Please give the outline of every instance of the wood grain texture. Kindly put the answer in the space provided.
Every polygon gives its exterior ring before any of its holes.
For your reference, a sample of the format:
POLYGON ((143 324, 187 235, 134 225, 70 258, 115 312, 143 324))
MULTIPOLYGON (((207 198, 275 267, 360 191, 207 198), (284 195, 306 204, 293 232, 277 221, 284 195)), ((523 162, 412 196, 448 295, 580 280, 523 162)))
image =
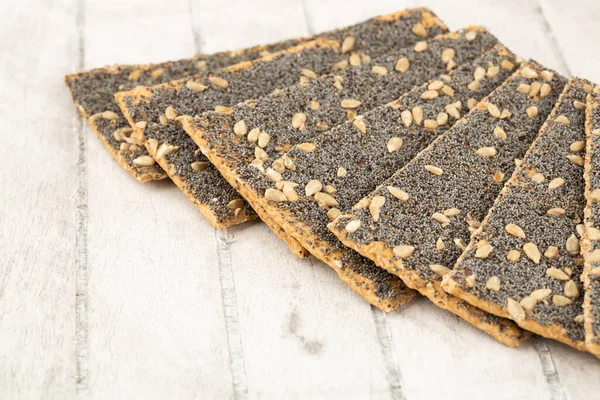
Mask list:
MULTIPOLYGON (((213 229, 175 187, 167 181, 136 186, 106 154, 98 141, 91 138, 88 144, 88 285, 89 313, 87 319, 89 346, 87 384, 81 394, 96 398, 195 398, 206 392, 216 398, 233 398, 233 391, 220 285, 217 249, 213 229)), ((129 62, 156 61, 187 56, 195 52, 186 1, 135 0, 124 2, 87 1, 85 5, 83 34, 85 50, 85 68, 101 65, 108 60, 129 62), (131 23, 132 14, 140 24, 131 23)))
POLYGON ((315 260, 297 260, 264 224, 256 222, 216 232, 169 181, 137 186, 110 157, 75 113, 60 77, 70 71, 116 63, 145 63, 275 41, 354 23, 375 15, 417 5, 431 7, 453 30, 469 24, 484 25, 512 50, 564 72, 599 81, 594 30, 600 18, 600 4, 591 0, 465 1, 261 0, 255 1, 119 0, 25 0, 4 7, 0 33, 0 111, 0 156, 7 161, 0 176, 0 393, 0 398, 154 398, 251 399, 274 398, 468 399, 585 399, 598 397, 597 378, 600 374, 599 361, 555 342, 539 338, 515 350, 505 347, 422 298, 389 315, 373 309, 345 286, 330 268, 315 260))
POLYGON ((75 184, 76 148, 75 132, 78 122, 73 114, 64 111, 70 108, 68 97, 55 96, 63 90, 59 77, 63 71, 73 68, 76 57, 74 1, 56 0, 40 4, 34 9, 25 1, 3 8, 3 22, 0 26, 0 90, 3 95, 0 104, 0 135, 3 144, 0 148, 0 156, 9 163, 0 174, 0 366, 0 398, 76 398, 75 282, 76 278, 75 245, 75 184), (62 26, 61 30, 55 30, 53 26, 62 26))

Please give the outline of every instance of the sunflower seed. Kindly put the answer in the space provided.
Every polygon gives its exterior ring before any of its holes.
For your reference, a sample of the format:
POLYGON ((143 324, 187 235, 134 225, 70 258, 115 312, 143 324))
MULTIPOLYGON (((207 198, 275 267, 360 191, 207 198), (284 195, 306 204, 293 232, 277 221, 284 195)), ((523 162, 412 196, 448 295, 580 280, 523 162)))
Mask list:
POLYGON ((358 230, 359 229, 361 225, 361 221, 359 220, 353 220, 346 224, 345 229, 348 233, 352 233, 358 230))
POLYGON ((387 149, 389 153, 393 153, 401 148, 403 144, 403 140, 401 138, 397 137, 391 137, 387 143, 387 149))
POLYGON ((157 151, 156 154, 156 159, 159 160, 163 158, 167 155, 179 149, 179 146, 174 146, 169 144, 165 142, 159 146, 157 151))
POLYGON ((418 23, 414 25, 413 25, 412 29, 411 29, 414 34, 420 37, 427 37, 428 35, 427 31, 422 23, 418 23))
POLYGON ((278 202, 282 202, 287 201, 287 197, 284 194, 284 193, 279 190, 270 188, 267 188, 265 192, 265 198, 270 201, 278 202))
POLYGON ((585 110, 586 106, 587 105, 583 102, 576 100, 573 103, 574 108, 578 110, 585 110))
POLYGON ((374 196, 371 200, 371 202, 369 206, 369 210, 371 214, 374 221, 376 222, 379 220, 380 212, 381 209, 385 203, 385 199, 386 200, 384 196, 374 196))
POLYGON ((258 128, 255 128, 251 130, 250 131, 248 134, 247 139, 249 142, 257 142, 258 140, 258 138, 261 132, 260 131, 258 128))
POLYGON ((549 184, 548 188, 551 190, 558 188, 564 185, 565 182, 563 178, 558 177, 558 178, 553 179, 549 184))
POLYGON ((566 282, 564 289, 565 296, 569 298, 578 298, 580 294, 579 288, 576 283, 572 280, 570 280, 566 282))
POLYGON ((405 259, 409 257, 414 253, 415 247, 408 245, 400 245, 396 246, 392 249, 394 256, 401 259, 405 259))
POLYGON ((443 174, 443 170, 440 168, 435 166, 429 165, 425 165, 425 167, 424 168, 429 172, 434 175, 439 176, 443 174))
POLYGON ((353 99, 345 99, 340 102, 341 107, 347 109, 353 109, 359 107, 361 104, 361 102, 357 100, 353 99))
POLYGON ((538 289, 532 292, 529 296, 537 301, 542 301, 546 299, 552 293, 551 289, 544 288, 542 289, 538 289))
POLYGON ((478 244, 478 245, 477 249, 475 253, 475 257, 481 259, 486 259, 492 253, 493 249, 493 248, 487 241, 483 240, 478 244))
POLYGON ((268 154, 261 148, 257 146, 256 148, 255 146, 255 158, 262 161, 268 159, 268 154))
POLYGON ((431 269, 433 273, 440 277, 442 277, 446 275, 451 272, 450 268, 447 267, 439 264, 429 264, 429 268, 431 269))
POLYGON ((523 245, 523 250, 526 256, 532 261, 536 264, 540 264, 539 263, 541 256, 540 252, 537 246, 533 243, 530 242, 523 245))
POLYGON ((437 212, 432 215, 432 219, 439 223, 443 225, 445 224, 449 224, 450 223, 450 219, 442 213, 437 212))
POLYGON ((406 127, 410 127, 411 123, 412 125, 413 118, 412 114, 409 110, 405 110, 401 112, 401 117, 402 121, 406 127))
POLYGON ((544 253, 544 256, 549 259, 551 260, 555 258, 559 255, 559 250, 557 247, 553 246, 549 246, 544 253))
POLYGON ((239 120, 234 126, 234 133, 238 136, 243 136, 247 134, 247 128, 246 124, 244 120, 239 120))
POLYGON ((526 67, 521 70, 521 76, 522 76, 528 79, 535 79, 538 77, 538 73, 533 69, 529 67, 526 67))
POLYGON ((442 51, 442 61, 443 63, 447 63, 454 59, 456 53, 454 49, 452 48, 447 48, 442 51))
POLYGON ((414 49, 415 52, 419 53, 424 51, 427 50, 428 44, 426 41, 420 41, 415 44, 414 49))
POLYGON ((529 93, 528 91, 528 96, 531 97, 535 97, 540 91, 542 85, 540 82, 536 81, 535 81, 531 83, 529 93))
POLYGON ((229 85, 228 81, 227 81, 224 79, 217 77, 212 76, 207 79, 214 85, 220 88, 227 88, 229 85))
POLYGON ((571 143, 571 145, 569 147, 570 151, 573 152, 577 152, 581 151, 585 149, 585 142, 583 141, 578 141, 571 143))
POLYGON ((501 282, 499 277, 495 276, 493 276, 488 279, 486 283, 486 288, 495 292, 499 291, 501 287, 501 282))
POLYGON ((395 65, 395 69, 397 72, 404 73, 409 69, 409 64, 410 66, 409 60, 406 58, 402 58, 398 60, 395 65))
POLYGON ((341 53, 344 54, 348 53, 350 51, 354 48, 355 42, 355 38, 351 36, 346 36, 348 37, 345 37, 342 43, 341 49, 341 53))
POLYGON ((445 245, 441 237, 439 237, 436 241, 435 245, 436 249, 436 250, 441 251, 445 249, 445 245))
POLYGON ((546 275, 547 277, 562 281, 565 281, 569 280, 569 276, 563 271, 557 268, 553 267, 546 269, 546 275))
POLYGON ((526 109, 526 113, 530 119, 538 116, 539 112, 538 108, 535 106, 531 106, 526 109))
POLYGON ((567 297, 560 295, 553 295, 552 301, 554 305, 561 307, 566 306, 572 304, 572 300, 567 297))
POLYGON ((327 216, 330 220, 334 220, 335 219, 340 215, 341 215, 341 211, 339 209, 335 208, 332 208, 327 211, 327 216))
POLYGON ((544 81, 549 82, 553 79, 553 74, 551 71, 545 70, 540 73, 542 74, 540 74, 544 81))
POLYGON ((565 246, 565 247, 567 251, 570 255, 578 255, 580 251, 580 247, 579 240, 576 235, 572 234, 567 240, 565 246))
POLYGON ((396 198, 402 201, 407 201, 409 197, 407 193, 397 187, 389 186, 387 188, 390 194, 396 198))
POLYGON ((424 122, 424 128, 430 130, 434 130, 438 128, 439 126, 436 120, 426 119, 424 122))
POLYGON ((520 238, 525 240, 526 236, 522 228, 515 224, 511 223, 505 226, 505 231, 509 234, 515 237, 516 237, 520 238))
POLYGON ((488 103, 487 105, 487 109, 491 116, 495 118, 500 118, 501 113, 500 112, 499 108, 495 105, 491 103, 488 103))
POLYGON ((419 106, 414 106, 411 111, 414 122, 418 125, 420 125, 423 119, 423 108, 419 106))
POLYGON ((497 150, 493 147, 482 147, 477 150, 476 153, 477 154, 483 157, 493 157, 497 155, 497 150))
POLYGON ((146 167, 147 166, 151 166, 155 164, 155 159, 149 156, 140 156, 133 160, 133 163, 138 166, 146 167))
POLYGON ((337 172, 337 176, 339 177, 343 177, 347 176, 347 172, 345 168, 341 167, 339 167, 337 172))
POLYGON ((477 36, 477 32, 475 31, 469 31, 465 34, 465 38, 469 41, 470 41, 474 40, 477 36))
POLYGON ((208 87, 200 83, 193 80, 189 80, 188 82, 187 80, 186 87, 189 89, 195 92, 202 92, 209 88, 208 87))
POLYGON ((379 75, 383 76, 388 74, 388 70, 385 67, 376 65, 372 67, 372 72, 378 75, 379 75))
POLYGON ((454 118, 457 119, 461 118, 460 117, 460 113, 456 107, 452 104, 448 104, 450 105, 446 105, 445 109, 448 114, 454 118))
POLYGON ((540 184, 544 182, 545 180, 545 178, 543 174, 539 173, 535 173, 531 178, 534 183, 540 184))
POLYGON ((242 208, 244 205, 244 200, 242 199, 234 199, 229 202, 226 207, 231 210, 236 210, 234 209, 242 208))
POLYGON ((327 193, 321 192, 317 192, 319 193, 315 193, 314 198, 321 207, 334 207, 339 205, 339 204, 335 199, 334 197, 327 193))
POLYGON ((310 152, 314 152, 316 146, 314 143, 310 142, 305 142, 296 146, 303 151, 310 152))
POLYGON ((507 310, 511 317, 517 321, 521 321, 525 319, 526 315, 525 311, 521 305, 518 302, 511 298, 507 298, 507 310))
POLYGON ((317 79, 317 74, 313 71, 309 69, 303 68, 300 73, 301 73, 301 75, 309 79, 310 80, 317 79))
POLYGON ((258 137, 258 145, 260 148, 264 148, 269 144, 270 140, 270 135, 265 132, 260 132, 259 136, 258 137))
POLYGON ((506 258, 510 261, 513 262, 515 262, 519 260, 521 254, 520 253, 518 250, 510 250, 507 254, 506 258))
POLYGON ((353 121, 353 126, 357 128, 362 134, 366 134, 367 129, 364 121, 362 118, 358 118, 353 121))

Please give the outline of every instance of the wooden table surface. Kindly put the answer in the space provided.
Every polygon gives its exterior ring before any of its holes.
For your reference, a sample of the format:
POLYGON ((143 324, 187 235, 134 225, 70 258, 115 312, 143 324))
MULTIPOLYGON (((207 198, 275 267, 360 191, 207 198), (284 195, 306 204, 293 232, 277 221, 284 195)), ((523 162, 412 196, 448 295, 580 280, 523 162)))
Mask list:
POLYGON ((338 280, 334 271, 315 259, 299 260, 259 221, 216 232, 172 183, 166 182, 138 184, 111 158, 78 115, 61 80, 64 73, 111 64, 156 62, 306 35, 416 5, 429 6, 454 30, 469 24, 485 25, 514 51, 568 75, 575 74, 600 82, 598 27, 600 20, 600 3, 596 0, 485 0, 481 1, 273 0, 24 0, 0 3, 0 156, 6 162, 0 173, 0 398, 188 399, 439 399, 600 399, 600 360, 550 340, 536 338, 516 349, 507 348, 448 312, 443 311, 421 298, 388 315, 374 309, 338 280))

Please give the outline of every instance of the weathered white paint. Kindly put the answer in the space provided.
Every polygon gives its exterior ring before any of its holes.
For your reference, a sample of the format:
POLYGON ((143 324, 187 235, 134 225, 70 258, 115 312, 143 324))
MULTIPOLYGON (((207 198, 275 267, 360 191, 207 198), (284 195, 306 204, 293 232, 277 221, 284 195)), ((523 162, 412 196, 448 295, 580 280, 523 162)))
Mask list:
POLYGON ((298 260, 262 223, 254 222, 216 233, 172 184, 161 182, 142 185, 132 180, 111 158, 76 115, 60 79, 66 72, 120 62, 149 62, 263 43, 351 24, 375 15, 417 5, 429 6, 454 30, 469 24, 485 25, 513 50, 560 70, 600 80, 595 64, 597 49, 593 29, 599 21, 600 5, 591 0, 463 1, 262 0, 258 1, 129 0, 123 1, 27 0, 4 8, 0 36, 0 88, 5 94, 0 101, 0 155, 7 160, 0 181, 0 398, 309 398, 504 399, 557 398, 583 399, 596 397, 600 363, 596 359, 549 340, 539 339, 515 350, 504 347, 456 317, 420 299, 387 316, 373 309, 344 285, 330 268, 315 260, 298 260))

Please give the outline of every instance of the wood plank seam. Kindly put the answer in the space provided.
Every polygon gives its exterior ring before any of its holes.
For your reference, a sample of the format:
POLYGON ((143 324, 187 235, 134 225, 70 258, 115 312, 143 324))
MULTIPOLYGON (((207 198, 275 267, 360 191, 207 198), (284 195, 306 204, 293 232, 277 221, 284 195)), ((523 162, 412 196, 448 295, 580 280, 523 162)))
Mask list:
POLYGON ((239 400, 247 397, 248 391, 242 340, 239 323, 239 317, 231 257, 230 245, 233 241, 233 237, 229 235, 226 228, 222 229, 215 229, 215 237, 217 241, 217 251, 222 301, 225 324, 230 361, 232 378, 234 398, 239 400))
MULTIPOLYGON (((88 223, 88 185, 87 162, 87 131, 84 120, 76 116, 77 157, 76 170, 76 267, 77 274, 76 283, 76 370, 77 374, 76 381, 76 388, 78 395, 87 388, 89 380, 89 345, 88 306, 88 245, 87 241, 88 223)), ((77 4, 76 16, 77 46, 77 59, 78 69, 83 69, 85 56, 84 29, 85 20, 84 15, 85 7, 84 2, 80 0, 77 4)))
POLYGON ((562 400, 567 398, 554 362, 551 352, 547 345, 547 339, 540 337, 534 337, 533 343, 535 350, 539 357, 543 372, 549 387, 550 395, 550 400, 562 400))
POLYGON ((387 317, 384 312, 371 305, 371 310, 376 330, 377 341, 380 347, 385 370, 386 370, 386 379, 389 387, 391 398, 395 400, 402 400, 406 399, 403 389, 402 376, 396 360, 396 352, 390 328, 387 322, 387 317))
POLYGON ((556 38, 549 21, 546 16, 543 9, 542 0, 537 0, 535 10, 539 15, 541 22, 542 27, 546 36, 548 39, 550 46, 555 57, 559 62, 562 69, 566 72, 569 77, 573 75, 572 74, 561 49, 556 38))
POLYGON ((194 9, 193 0, 188 0, 188 12, 190 20, 191 29, 193 37, 194 47, 196 54, 200 54, 203 46, 202 39, 200 32, 196 27, 197 25, 194 19, 194 9))
POLYGON ((311 17, 306 0, 300 0, 304 17, 304 19, 308 35, 314 35, 315 33, 314 24, 311 17))

